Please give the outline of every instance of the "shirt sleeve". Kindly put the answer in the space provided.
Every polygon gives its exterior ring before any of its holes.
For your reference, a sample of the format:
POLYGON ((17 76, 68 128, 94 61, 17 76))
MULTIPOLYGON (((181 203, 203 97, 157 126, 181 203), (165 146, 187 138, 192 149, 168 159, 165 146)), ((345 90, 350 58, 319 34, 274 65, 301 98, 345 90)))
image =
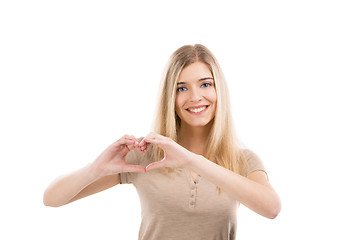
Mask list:
MULTIPOLYGON (((132 184, 134 181, 137 175, 137 173, 135 172, 122 172, 124 173, 119 173, 120 177, 120 184, 132 184)), ((140 160, 140 153, 136 152, 138 151, 134 149, 127 154, 126 159, 126 163, 130 165, 138 165, 140 160)))
POLYGON ((252 150, 248 149, 245 149, 243 153, 244 153, 246 161, 247 161, 248 166, 247 171, 247 175, 251 173, 251 172, 258 171, 264 171, 266 174, 266 170, 262 161, 259 157, 259 156, 255 154, 252 150))

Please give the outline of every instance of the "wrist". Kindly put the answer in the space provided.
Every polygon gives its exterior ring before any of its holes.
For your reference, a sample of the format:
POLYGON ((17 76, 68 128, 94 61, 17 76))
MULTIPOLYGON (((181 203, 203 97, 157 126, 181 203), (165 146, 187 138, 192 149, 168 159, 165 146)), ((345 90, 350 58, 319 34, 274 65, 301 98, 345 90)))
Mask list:
POLYGON ((96 164, 97 163, 91 163, 84 167, 85 170, 91 178, 95 179, 95 180, 102 177, 103 176, 102 172, 96 164))
POLYGON ((201 155, 197 154, 191 152, 190 156, 188 160, 187 169, 192 171, 196 171, 197 168, 198 170, 199 163, 205 158, 201 155))

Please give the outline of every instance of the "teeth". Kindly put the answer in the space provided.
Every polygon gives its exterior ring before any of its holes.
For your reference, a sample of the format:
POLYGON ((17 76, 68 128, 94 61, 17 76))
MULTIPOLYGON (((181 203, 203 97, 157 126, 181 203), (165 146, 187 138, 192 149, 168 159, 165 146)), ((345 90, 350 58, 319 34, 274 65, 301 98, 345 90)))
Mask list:
POLYGON ((202 111, 205 110, 206 106, 204 107, 193 109, 187 109, 191 112, 197 113, 202 111))

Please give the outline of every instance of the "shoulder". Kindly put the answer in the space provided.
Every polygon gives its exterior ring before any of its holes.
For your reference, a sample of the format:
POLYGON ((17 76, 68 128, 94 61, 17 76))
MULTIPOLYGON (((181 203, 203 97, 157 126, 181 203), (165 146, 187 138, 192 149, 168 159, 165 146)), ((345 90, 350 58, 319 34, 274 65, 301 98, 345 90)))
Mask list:
POLYGON ((246 148, 240 150, 246 162, 247 166, 247 174, 248 174, 252 173, 250 172, 259 171, 257 170, 266 172, 265 167, 262 160, 261 159, 255 152, 250 149, 246 148))
POLYGON ((240 149, 241 151, 241 152, 248 162, 249 161, 250 161, 254 159, 260 159, 258 155, 255 152, 248 148, 244 148, 240 149))

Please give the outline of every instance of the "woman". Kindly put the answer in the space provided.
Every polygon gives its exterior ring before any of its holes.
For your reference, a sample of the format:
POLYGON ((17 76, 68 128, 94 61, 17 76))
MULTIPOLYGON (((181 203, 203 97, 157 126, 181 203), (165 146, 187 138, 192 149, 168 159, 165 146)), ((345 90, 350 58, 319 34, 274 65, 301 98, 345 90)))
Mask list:
POLYGON ((198 44, 183 46, 173 53, 166 68, 163 79, 158 111, 153 131, 145 137, 138 139, 127 134, 112 144, 92 163, 77 171, 55 180, 44 193, 44 204, 48 206, 60 206, 120 184, 131 183, 136 187, 142 207, 142 220, 139 232, 139 239, 235 239, 237 210, 239 203, 268 218, 275 218, 281 209, 280 199, 269 182, 261 160, 250 150, 241 147, 236 137, 231 118, 228 91, 223 74, 216 59, 206 47, 198 44))

